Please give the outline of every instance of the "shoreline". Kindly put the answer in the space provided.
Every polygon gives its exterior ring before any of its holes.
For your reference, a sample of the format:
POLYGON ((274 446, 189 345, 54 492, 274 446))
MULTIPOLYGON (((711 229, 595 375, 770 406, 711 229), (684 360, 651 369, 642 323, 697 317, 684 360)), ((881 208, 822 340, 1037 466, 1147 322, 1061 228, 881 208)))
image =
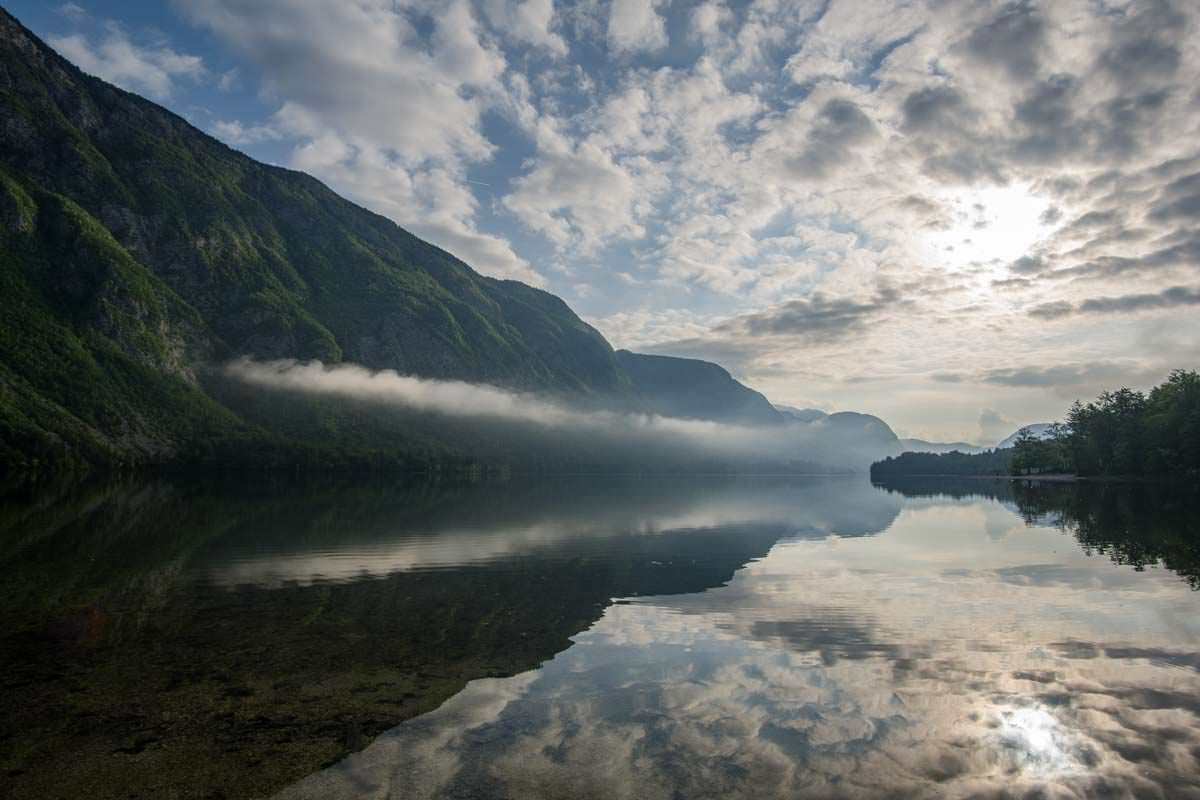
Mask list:
POLYGON ((871 476, 872 483, 882 483, 892 480, 901 480, 909 478, 945 478, 1002 481, 1032 481, 1062 483, 1088 482, 1101 483, 1164 484, 1171 484, 1178 481, 1171 478, 1144 476, 1084 476, 1073 474, 1015 475, 967 475, 948 473, 911 473, 902 475, 871 476))

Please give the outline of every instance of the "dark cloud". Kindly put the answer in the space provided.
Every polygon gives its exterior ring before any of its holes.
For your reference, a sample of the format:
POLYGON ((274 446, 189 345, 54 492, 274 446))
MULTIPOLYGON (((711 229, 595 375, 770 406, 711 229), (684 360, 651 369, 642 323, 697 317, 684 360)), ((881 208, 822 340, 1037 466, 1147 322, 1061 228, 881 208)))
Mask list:
POLYGON ((1129 273, 1152 272, 1171 267, 1200 267, 1200 233, 1189 230, 1181 230, 1164 237, 1164 246, 1146 255, 1137 257, 1115 256, 1102 256, 1056 271, 1057 275, 1064 276, 1072 274, 1080 274, 1094 276, 1112 276, 1129 273))
POLYGON ((1081 180, 1073 176, 1056 176, 1051 178, 1043 179, 1036 182, 1035 189, 1039 194, 1048 194, 1060 199, 1070 198, 1077 194, 1082 186, 1081 180))
POLYGON ((819 653, 824 664, 831 665, 843 659, 860 660, 871 658, 897 659, 906 651, 900 645, 882 640, 874 627, 855 620, 844 609, 813 609, 814 615, 800 619, 776 620, 755 620, 747 633, 751 638, 766 641, 781 641, 795 651, 819 653))
POLYGON ((1052 320, 1057 319, 1071 315, 1074 311, 1074 307, 1069 302, 1061 301, 1054 301, 1040 304, 1032 308, 1028 313, 1032 317, 1045 320, 1052 320))
POLYGON ((1100 66, 1125 85, 1133 85, 1173 78, 1181 64, 1181 53, 1178 45, 1189 30, 1188 19, 1177 10, 1172 3, 1163 1, 1141 3, 1135 13, 1125 15, 1115 27, 1108 47, 1104 49, 1099 61, 1100 66))
POLYGON ((1080 149, 1086 136, 1086 128, 1075 119, 1073 107, 1079 87, 1075 77, 1067 75, 1056 75, 1036 85, 1014 109, 1014 119, 1024 132, 1014 146, 1014 156, 1022 161, 1036 163, 1056 162, 1080 149))
POLYGON ((1150 219, 1160 223, 1178 220, 1195 220, 1200 217, 1200 171, 1171 182, 1165 187, 1148 215, 1150 219))
POLYGON ((987 183, 1002 184, 1006 182, 1007 173, 1003 166, 988 152, 967 143, 927 157, 922 163, 922 172, 930 177, 947 184, 968 184, 987 183))
POLYGON ((1116 210, 1092 211, 1078 217, 1066 226, 1063 230, 1078 231, 1099 228, 1107 228, 1120 222, 1123 218, 1123 213, 1116 210))
POLYGON ((921 89, 909 94, 903 102, 902 111, 903 116, 902 127, 907 133, 933 132, 940 133, 969 126, 977 119, 977 113, 969 105, 964 95, 954 87, 946 86, 938 86, 921 89))
POLYGON ((932 201, 917 195, 908 195, 897 204, 903 209, 922 214, 933 214, 941 212, 940 206, 932 201))
POLYGON ((846 99, 835 98, 826 102, 819 113, 813 128, 809 131, 806 145, 801 154, 786 161, 786 165, 798 178, 822 178, 831 174, 852 155, 853 149, 858 145, 875 138, 878 134, 875 124, 856 104, 846 99))
POLYGON ((1191 173, 1200 167, 1200 156, 1194 156, 1189 158, 1174 158, 1163 162, 1147 170, 1147 174, 1158 180, 1171 180, 1186 173, 1191 173))
POLYGON ((752 337, 769 336, 795 336, 820 341, 832 341, 862 330, 868 321, 902 304, 900 294, 891 288, 878 291, 873 298, 863 301, 844 298, 831 298, 819 292, 806 298, 794 300, 763 312, 746 315, 727 322, 716 330, 725 333, 738 333, 752 337))
POLYGON ((1059 388, 1073 392, 1081 387, 1096 387, 1109 388, 1122 385, 1140 385, 1161 376, 1159 370, 1142 367, 1132 367, 1112 362, 1093 362, 1089 363, 1064 364, 1047 367, 1035 366, 993 369, 983 373, 981 379, 986 384, 1019 388, 1059 388))
POLYGON ((920 227, 931 230, 946 230, 953 226, 953 222, 941 205, 934 201, 918 195, 909 195, 898 202, 897 206, 917 218, 917 223, 920 227))
POLYGON ((1041 273, 1046 267, 1044 260, 1039 256, 1024 256, 1012 262, 1009 266, 1009 271, 1021 275, 1036 275, 1041 273))
POLYGON ((979 114, 962 92, 953 86, 941 85, 917 90, 908 95, 903 102, 901 128, 926 153, 922 159, 922 172, 941 181, 953 183, 971 183, 979 181, 1004 182, 1004 171, 992 156, 997 146, 978 132, 979 114))
POLYGON ((1056 75, 1037 83, 1013 109, 1013 119, 1017 135, 1010 143, 1009 157, 1019 163, 1031 165, 1059 165, 1070 162, 1094 162, 1099 159, 1125 161, 1143 152, 1145 139, 1156 134, 1156 126, 1165 110, 1171 93, 1168 89, 1158 88, 1131 95, 1123 95, 1095 105, 1089 101, 1082 81, 1072 75, 1056 75))
POLYGON ((1151 133, 1155 130, 1155 125, 1165 108, 1171 92, 1165 90, 1153 90, 1133 96, 1116 98, 1102 104, 1094 132, 1095 138, 1094 156, 1116 159, 1128 159, 1142 151, 1142 141, 1137 137, 1151 133))
POLYGON ((973 58, 982 63, 1004 69, 1010 76, 1020 79, 1030 78, 1037 74, 1045 36, 1045 25, 1032 6, 1023 3, 1009 6, 989 22, 973 31, 965 42, 966 51, 973 58))
POLYGON ((1056 206, 1049 206, 1039 217, 1039 222, 1044 225, 1052 225, 1061 220, 1063 213, 1061 209, 1056 206))
POLYGON ((1145 659, 1157 664, 1165 664, 1173 666, 1184 667, 1200 672, 1200 653, 1184 651, 1178 651, 1159 648, 1117 647, 1105 647, 1105 655, 1109 658, 1134 659, 1145 659))
POLYGON ((1125 313, 1151 309, 1160 309, 1196 305, 1200 305, 1200 289, 1177 286, 1155 293, 1133 294, 1119 296, 1090 298, 1081 303, 1078 309, 1079 313, 1125 313))
MULTIPOLYGON (((791 353, 799 343, 810 346, 836 343, 863 334, 872 323, 888 319, 896 310, 912 304, 899 289, 884 285, 868 298, 835 298, 820 292, 757 312, 731 318, 715 326, 703 336, 665 341, 641 347, 643 352, 716 361, 736 375, 752 374, 758 377, 774 373, 793 377, 797 374, 793 366, 780 370, 771 358, 791 353)), ((832 379, 830 375, 819 375, 822 380, 832 379)), ((817 377, 817 373, 808 373, 809 377, 817 377)))

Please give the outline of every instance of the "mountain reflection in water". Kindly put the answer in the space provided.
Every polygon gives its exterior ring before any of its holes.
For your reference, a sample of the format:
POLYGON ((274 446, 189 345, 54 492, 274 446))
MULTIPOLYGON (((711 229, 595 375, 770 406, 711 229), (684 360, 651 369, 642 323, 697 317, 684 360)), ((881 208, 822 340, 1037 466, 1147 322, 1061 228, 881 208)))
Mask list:
POLYGON ((874 487, 859 479, 577 479, 481 483, 154 483, 65 489, 7 500, 0 515, 0 667, 5 677, 0 738, 0 790, 11 797, 251 797, 280 791, 280 797, 713 797, 1200 796, 1200 623, 1197 618, 1200 541, 1196 497, 1149 487, 935 481, 874 487))
POLYGON ((612 606, 566 650, 538 669, 508 679, 477 680, 437 711, 399 726, 356 755, 281 792, 283 798, 350 797, 755 797, 1200 796, 1200 627, 1196 595, 1171 571, 1139 571, 1169 552, 1183 577, 1194 581, 1197 547, 1194 505, 1170 505, 1148 488, 978 485, 963 490, 894 486, 905 507, 878 538, 787 536, 764 558, 741 569, 726 586, 680 595, 634 598, 612 606), (1140 524, 1163 535, 1125 535, 1140 524), (1062 534, 1065 528, 1080 535, 1085 548, 1062 534))

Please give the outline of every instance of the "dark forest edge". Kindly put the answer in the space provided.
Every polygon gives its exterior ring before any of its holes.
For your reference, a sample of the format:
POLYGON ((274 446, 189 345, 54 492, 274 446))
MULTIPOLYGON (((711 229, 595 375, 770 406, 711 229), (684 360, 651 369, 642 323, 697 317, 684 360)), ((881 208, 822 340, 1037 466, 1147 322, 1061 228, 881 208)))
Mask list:
POLYGON ((1071 475, 1086 478, 1128 478, 1194 481, 1200 478, 1200 372, 1177 368, 1163 383, 1144 393, 1126 388, 1104 392, 1093 402, 1076 401, 1068 411, 1065 422, 1053 424, 1044 439, 1024 429, 1012 448, 994 449, 975 455, 956 452, 937 454, 908 452, 871 464, 871 479, 927 475, 978 476, 1032 476, 1071 475))

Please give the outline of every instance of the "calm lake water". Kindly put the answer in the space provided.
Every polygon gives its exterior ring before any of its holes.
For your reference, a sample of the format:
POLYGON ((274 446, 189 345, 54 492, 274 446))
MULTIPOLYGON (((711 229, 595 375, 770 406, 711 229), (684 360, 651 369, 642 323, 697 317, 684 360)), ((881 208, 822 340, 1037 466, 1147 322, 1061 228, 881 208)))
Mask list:
POLYGON ((1150 486, 929 481, 874 487, 860 478, 550 479, 476 483, 249 479, 77 486, 4 497, 0 519, 0 795, 8 797, 222 797, 341 798, 1200 797, 1200 504, 1195 496, 1150 486))

